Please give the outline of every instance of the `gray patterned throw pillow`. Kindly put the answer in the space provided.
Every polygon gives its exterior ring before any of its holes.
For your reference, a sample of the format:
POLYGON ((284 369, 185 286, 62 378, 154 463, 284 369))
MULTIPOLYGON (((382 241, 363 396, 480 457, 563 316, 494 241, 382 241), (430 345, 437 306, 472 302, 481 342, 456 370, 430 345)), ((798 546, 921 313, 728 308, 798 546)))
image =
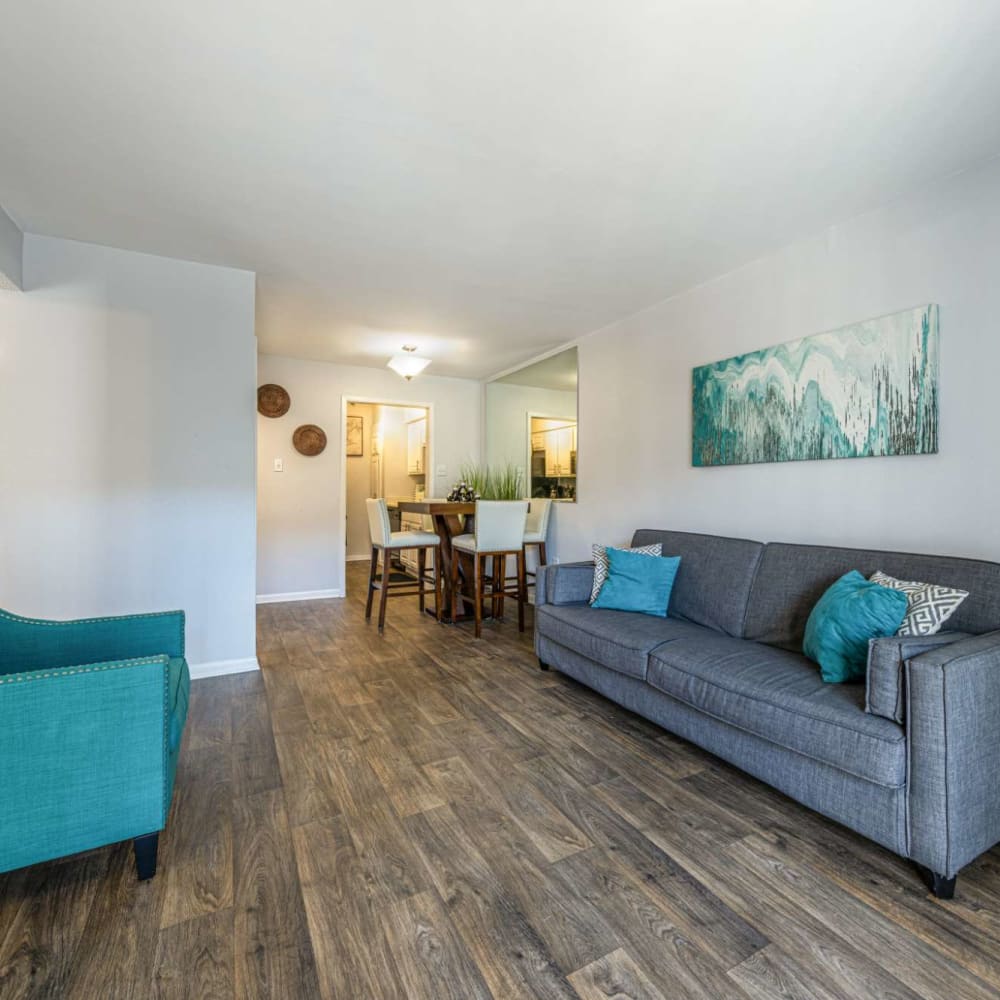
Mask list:
POLYGON ((959 606, 970 595, 966 591, 954 588, 914 581, 903 581, 877 570, 871 577, 870 581, 884 587, 900 591, 906 595, 908 603, 907 612, 903 622, 896 634, 900 636, 927 636, 936 634, 959 606))
POLYGON ((633 548, 626 546, 608 546, 596 544, 592 546, 592 554, 594 562, 594 579, 589 603, 593 604, 597 598, 607 578, 609 565, 607 553, 608 548, 619 548, 623 550, 651 556, 662 556, 662 543, 657 543, 633 548))

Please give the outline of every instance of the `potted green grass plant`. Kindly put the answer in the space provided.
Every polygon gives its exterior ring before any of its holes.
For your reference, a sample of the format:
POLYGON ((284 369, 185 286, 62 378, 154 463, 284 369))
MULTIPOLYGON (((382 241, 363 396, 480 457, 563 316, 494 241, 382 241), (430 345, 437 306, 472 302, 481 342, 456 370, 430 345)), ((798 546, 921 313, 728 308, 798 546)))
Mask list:
POLYGON ((524 478, 523 470, 514 463, 509 462, 493 466, 478 463, 466 462, 460 468, 461 483, 467 486, 468 490, 478 498, 486 500, 515 500, 523 498, 524 478))

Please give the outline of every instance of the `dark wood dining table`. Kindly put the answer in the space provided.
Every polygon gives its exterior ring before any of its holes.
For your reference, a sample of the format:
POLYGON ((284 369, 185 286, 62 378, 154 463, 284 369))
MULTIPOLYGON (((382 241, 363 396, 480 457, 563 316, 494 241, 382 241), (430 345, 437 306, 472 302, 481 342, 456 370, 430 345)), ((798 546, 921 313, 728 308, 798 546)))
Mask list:
POLYGON ((443 601, 441 620, 450 624, 472 619, 473 615, 465 612, 465 603, 452 591, 452 567, 455 559, 459 560, 459 589, 474 600, 473 562, 471 555, 453 549, 452 540, 457 535, 474 531, 475 503, 454 502, 442 500, 425 500, 421 501, 399 501, 398 510, 431 517, 440 545, 435 571, 442 573, 443 601))

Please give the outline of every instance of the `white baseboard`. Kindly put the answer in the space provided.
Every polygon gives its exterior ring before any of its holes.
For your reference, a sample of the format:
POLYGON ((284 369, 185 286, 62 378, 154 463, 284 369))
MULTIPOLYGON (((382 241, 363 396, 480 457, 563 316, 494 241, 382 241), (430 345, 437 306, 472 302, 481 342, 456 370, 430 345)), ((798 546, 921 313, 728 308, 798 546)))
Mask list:
POLYGON ((256 657, 241 659, 212 661, 189 665, 190 677, 194 680, 259 670, 260 666, 256 657))
POLYGON ((342 589, 329 589, 312 591, 257 595, 256 604, 282 603, 337 598, 342 598, 346 595, 342 589))

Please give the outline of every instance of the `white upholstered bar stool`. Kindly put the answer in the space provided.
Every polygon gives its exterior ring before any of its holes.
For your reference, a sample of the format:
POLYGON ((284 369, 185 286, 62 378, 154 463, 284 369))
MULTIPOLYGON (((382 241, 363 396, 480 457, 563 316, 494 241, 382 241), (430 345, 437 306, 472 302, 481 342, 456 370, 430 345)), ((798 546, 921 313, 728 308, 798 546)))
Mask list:
POLYGON ((498 601, 507 595, 517 598, 519 630, 524 632, 524 607, 526 600, 526 582, 524 570, 524 535, 528 506, 528 501, 476 501, 475 534, 463 534, 452 539, 453 549, 472 555, 474 567, 473 597, 462 593, 459 584, 459 559, 452 561, 452 592, 463 601, 473 600, 475 617, 475 637, 480 638, 482 629, 482 613, 486 582, 485 561, 492 556, 496 570, 491 576, 491 589, 489 594, 495 617, 498 601), (517 563, 516 589, 507 590, 502 567, 509 555, 515 556, 517 563))
POLYGON ((380 633, 384 631, 387 597, 392 596, 406 596, 419 595, 419 607, 422 612, 425 607, 425 594, 434 593, 436 614, 440 621, 442 583, 438 569, 441 560, 435 558, 435 569, 432 589, 425 589, 425 583, 431 582, 426 575, 426 554, 428 549, 437 551, 441 541, 436 533, 424 531, 406 531, 392 532, 385 498, 366 499, 367 512, 372 546, 370 573, 365 615, 366 621, 371 619, 374 594, 376 590, 380 591, 378 629, 380 633), (418 571, 415 589, 412 581, 408 580, 395 584, 390 583, 391 569, 390 552, 416 548, 418 555, 418 571), (380 553, 382 565, 381 574, 376 583, 380 553))
MULTIPOLYGON (((526 557, 529 546, 537 546, 537 566, 543 566, 547 564, 546 542, 553 501, 547 498, 539 498, 530 500, 530 506, 526 521, 523 545, 526 557)), ((535 572, 526 571, 526 576, 535 577, 535 572)))

